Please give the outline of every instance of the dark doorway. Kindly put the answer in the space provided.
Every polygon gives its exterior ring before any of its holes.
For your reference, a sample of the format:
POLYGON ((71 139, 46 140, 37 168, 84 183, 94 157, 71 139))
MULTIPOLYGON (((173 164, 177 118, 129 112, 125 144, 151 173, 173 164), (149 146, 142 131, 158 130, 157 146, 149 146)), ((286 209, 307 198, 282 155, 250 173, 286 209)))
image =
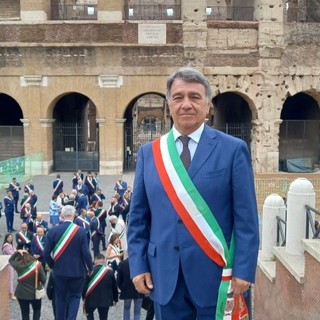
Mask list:
POLYGON ((0 123, 0 160, 5 160, 18 157, 24 156, 24 132, 22 123, 19 119, 23 119, 23 114, 21 109, 19 105, 13 98, 6 94, 0 93, 0 108, 1 112, 0 123))
POLYGON ((210 118, 208 124, 213 125, 216 129, 241 139, 245 141, 250 149, 252 123, 251 125, 252 117, 252 113, 248 104, 241 96, 235 93, 229 92, 217 95, 213 100, 213 106, 214 104, 213 113, 210 118))
POLYGON ((54 171, 76 171, 76 169, 98 171, 99 169, 99 128, 96 122, 96 107, 88 97, 78 93, 71 93, 64 96, 57 102, 53 112, 53 118, 56 120, 53 127, 54 171))
POLYGON ((320 121, 320 112, 318 104, 310 95, 301 92, 291 97, 288 97, 285 102, 281 114, 281 118, 283 121, 280 126, 279 146, 280 171, 299 172, 309 172, 313 171, 315 165, 319 165, 320 121))
POLYGON ((135 169, 137 154, 140 146, 161 136, 169 131, 172 125, 168 108, 164 97, 158 94, 151 93, 142 95, 133 100, 129 105, 124 116, 126 120, 125 124, 124 151, 124 170, 133 170, 135 169))

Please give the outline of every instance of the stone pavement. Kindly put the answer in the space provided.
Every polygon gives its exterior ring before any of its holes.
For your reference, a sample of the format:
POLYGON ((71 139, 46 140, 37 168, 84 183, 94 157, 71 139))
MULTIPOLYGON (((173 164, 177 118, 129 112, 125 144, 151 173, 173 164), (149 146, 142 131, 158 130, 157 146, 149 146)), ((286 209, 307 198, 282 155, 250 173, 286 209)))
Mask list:
MULTIPOLYGON (((44 214, 45 220, 49 220, 48 214, 49 208, 49 203, 51 199, 53 188, 52 183, 56 175, 54 173, 47 176, 37 176, 33 177, 33 183, 35 187, 35 192, 38 197, 38 211, 44 214)), ((116 179, 120 176, 114 175, 105 175, 103 176, 99 176, 100 182, 100 187, 105 195, 106 196, 105 205, 107 206, 110 201, 112 196, 114 193, 113 189, 116 179)), ((46 296, 42 300, 42 304, 41 319, 48 320, 53 319, 53 316, 51 302, 46 296)), ((120 300, 116 307, 110 307, 108 320, 118 320, 122 319, 123 302, 120 300)), ((10 320, 16 320, 21 319, 20 309, 17 301, 11 301, 10 302, 11 313, 10 320)), ((71 182, 73 174, 69 172, 60 174, 64 182, 64 189, 68 194, 71 190, 71 182)), ((0 220, 0 241, 2 245, 4 235, 6 232, 6 224, 4 215, 2 211, 2 217, 0 220)), ((134 173, 123 174, 123 179, 128 182, 128 185, 133 186, 134 173)), ((14 229, 19 230, 21 221, 19 214, 15 214, 14 229)), ((86 318, 82 312, 82 304, 81 302, 77 320, 85 320, 86 318)), ((0 200, 3 204, 3 198, 5 194, 4 190, 0 190, 0 200)), ((142 314, 141 319, 145 319, 145 312, 143 309, 141 313, 142 314)), ((23 189, 24 184, 22 181, 19 181, 23 189)), ((20 199, 24 193, 20 191, 20 199)), ((98 319, 98 315, 96 311, 95 318, 98 319)))

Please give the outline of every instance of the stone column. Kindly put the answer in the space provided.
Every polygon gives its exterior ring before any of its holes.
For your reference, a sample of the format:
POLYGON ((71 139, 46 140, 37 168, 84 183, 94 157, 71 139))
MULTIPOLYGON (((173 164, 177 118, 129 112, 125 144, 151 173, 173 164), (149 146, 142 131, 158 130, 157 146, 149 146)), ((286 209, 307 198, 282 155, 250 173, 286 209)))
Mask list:
POLYGON ((24 155, 26 155, 30 154, 30 121, 31 120, 23 118, 25 119, 21 119, 19 120, 23 123, 24 131, 24 155))
POLYGON ((43 22, 47 20, 47 16, 49 9, 46 3, 49 1, 43 0, 20 0, 21 21, 30 22, 43 22))
POLYGON ((122 13, 124 9, 125 1, 126 0, 99 0, 98 3, 97 9, 98 17, 98 21, 101 22, 111 23, 118 22, 122 22, 122 13))
MULTIPOLYGON (((315 195, 314 188, 311 182, 305 178, 298 178, 292 182, 289 188, 287 199, 287 227, 286 248, 286 252, 289 254, 296 255, 303 254, 303 247, 300 239, 306 239, 306 210, 305 205, 308 205, 315 209, 315 195)), ((312 237, 311 226, 309 229, 309 236, 312 237)), ((314 220, 314 213, 312 213, 313 222, 314 220)))
POLYGON ((264 259, 269 260, 273 259, 273 248, 276 244, 277 236, 277 216, 278 216, 285 221, 285 213, 286 209, 283 198, 276 194, 270 194, 265 200, 263 207, 262 229, 261 242, 261 253, 264 259))
POLYGON ((207 44, 207 30, 206 13, 207 1, 203 0, 196 1, 192 0, 181 0, 181 19, 183 19, 183 45, 185 49, 185 55, 189 60, 192 64, 193 67, 203 65, 203 60, 206 56, 207 44))
POLYGON ((123 118, 121 119, 116 119, 116 144, 118 147, 116 151, 116 168, 121 174, 123 171, 124 149, 124 124, 126 121, 127 120, 123 118))
POLYGON ((98 148, 99 152, 99 170, 100 174, 104 174, 105 172, 106 162, 108 149, 105 145, 104 137, 106 136, 106 131, 105 133, 106 125, 105 127, 106 121, 106 119, 101 119, 96 119, 96 123, 98 124, 99 128, 99 139, 98 137, 99 144, 98 148))
POLYGON ((53 168, 53 124, 55 121, 55 119, 39 119, 40 125, 41 138, 40 142, 41 146, 41 149, 44 154, 43 153, 43 158, 41 162, 41 166, 42 174, 47 174, 51 172, 53 168))

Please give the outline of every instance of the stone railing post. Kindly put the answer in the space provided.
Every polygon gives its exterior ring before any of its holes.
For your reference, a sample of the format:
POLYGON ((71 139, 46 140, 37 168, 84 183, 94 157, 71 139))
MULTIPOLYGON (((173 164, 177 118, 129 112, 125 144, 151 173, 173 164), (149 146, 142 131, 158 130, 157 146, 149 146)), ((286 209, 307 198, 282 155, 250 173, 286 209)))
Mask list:
POLYGON ((277 194, 271 194, 266 198, 263 206, 262 225, 261 248, 261 253, 264 259, 271 260, 274 256, 273 252, 273 248, 276 244, 277 236, 277 221, 276 217, 278 216, 284 220, 285 220, 285 213, 286 209, 283 198, 277 194))
MULTIPOLYGON (((304 249, 303 248, 301 240, 306 238, 306 210, 305 205, 308 205, 315 209, 315 195, 314 188, 311 182, 305 178, 298 178, 292 182, 289 188, 287 200, 287 227, 286 248, 286 252, 289 254, 296 255, 303 254, 304 249)), ((312 237, 311 227, 310 226, 309 236, 312 237)), ((313 221, 314 219, 314 212, 313 214, 313 221)))

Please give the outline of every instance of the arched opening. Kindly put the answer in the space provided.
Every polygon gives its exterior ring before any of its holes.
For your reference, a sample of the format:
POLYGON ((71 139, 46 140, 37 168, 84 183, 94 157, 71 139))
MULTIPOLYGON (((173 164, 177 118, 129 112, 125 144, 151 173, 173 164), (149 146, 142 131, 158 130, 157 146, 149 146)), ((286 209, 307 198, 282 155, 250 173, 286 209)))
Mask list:
POLYGON ((251 138, 252 120, 252 113, 249 106, 248 102, 242 97, 238 94, 232 92, 228 92, 217 95, 213 100, 213 110, 208 123, 212 125, 217 129, 231 135, 239 138, 245 141, 250 149, 251 138))
POLYGON ((60 97, 56 103, 53 112, 53 117, 55 121, 53 128, 54 171, 76 171, 76 169, 98 171, 99 169, 99 128, 96 122, 96 108, 93 102, 87 96, 73 92, 60 97))
POLYGON ((18 103, 13 98, 6 94, 0 93, 0 107, 1 111, 0 122, 0 160, 5 160, 18 157, 24 156, 24 134, 22 122, 19 120, 23 118, 23 114, 21 109, 18 103))
POLYGON ((159 137, 169 131, 172 125, 168 108, 164 96, 153 93, 149 93, 145 94, 142 94, 131 101, 127 108, 124 116, 126 120, 125 124, 124 151, 124 170, 133 170, 135 167, 137 155, 140 146, 159 137))
POLYGON ((301 92, 293 96, 288 97, 285 102, 281 114, 281 119, 283 120, 280 126, 279 143, 279 150, 280 170, 288 172, 312 172, 319 163, 319 153, 320 113, 319 106, 315 99, 306 93, 301 92))

